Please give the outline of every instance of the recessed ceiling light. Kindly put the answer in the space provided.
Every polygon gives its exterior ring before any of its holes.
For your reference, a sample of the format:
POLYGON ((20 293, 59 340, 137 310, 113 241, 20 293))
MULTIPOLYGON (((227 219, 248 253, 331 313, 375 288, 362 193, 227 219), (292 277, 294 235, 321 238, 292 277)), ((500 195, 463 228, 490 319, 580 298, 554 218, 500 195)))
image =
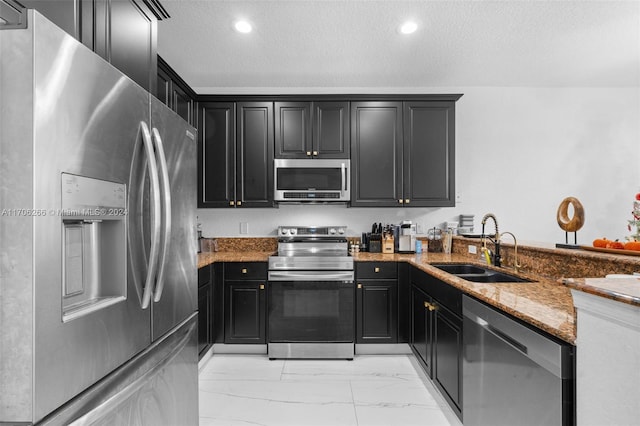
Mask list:
POLYGON ((414 33, 417 29, 418 27, 416 23, 412 21, 408 21, 404 23, 399 27, 399 32, 402 34, 409 34, 414 33))
POLYGON ((235 22, 234 27, 237 32, 244 33, 250 33, 252 30, 252 25, 247 21, 241 20, 235 22))

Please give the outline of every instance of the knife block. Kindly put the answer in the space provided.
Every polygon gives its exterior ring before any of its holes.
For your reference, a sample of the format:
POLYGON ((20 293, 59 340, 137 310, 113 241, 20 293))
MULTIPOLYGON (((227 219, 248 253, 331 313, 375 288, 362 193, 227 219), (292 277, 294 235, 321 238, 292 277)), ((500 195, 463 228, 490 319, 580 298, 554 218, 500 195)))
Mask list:
POLYGON ((387 238, 382 241, 382 253, 391 254, 395 253, 394 252, 394 239, 392 236, 391 238, 387 238))
POLYGON ((369 244, 369 252, 374 253, 381 253, 382 251, 382 235, 380 234, 372 234, 370 235, 369 244))

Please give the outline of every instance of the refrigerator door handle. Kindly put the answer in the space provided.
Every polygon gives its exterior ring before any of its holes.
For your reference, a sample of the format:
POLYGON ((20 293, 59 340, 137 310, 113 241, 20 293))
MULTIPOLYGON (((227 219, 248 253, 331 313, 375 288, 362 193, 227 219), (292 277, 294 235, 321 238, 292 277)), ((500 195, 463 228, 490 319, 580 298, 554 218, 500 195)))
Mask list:
POLYGON ((160 166, 160 178, 162 186, 162 203, 164 218, 164 229, 162 235, 162 242, 159 260, 158 271, 156 283, 156 288, 154 294, 154 302, 159 302, 163 292, 165 280, 164 274, 165 272, 166 258, 169 251, 171 236, 172 219, 171 214, 171 191, 167 163, 162 140, 158 130, 154 127, 152 130, 152 138, 155 144, 160 166))
POLYGON ((150 304, 152 289, 156 275, 156 271, 158 264, 158 255, 160 243, 161 221, 161 209, 160 186, 156 161, 152 139, 147 124, 141 121, 141 127, 149 172, 149 176, 151 185, 151 207, 150 211, 151 221, 151 245, 147 269, 147 273, 142 300, 142 309, 146 309, 150 304))

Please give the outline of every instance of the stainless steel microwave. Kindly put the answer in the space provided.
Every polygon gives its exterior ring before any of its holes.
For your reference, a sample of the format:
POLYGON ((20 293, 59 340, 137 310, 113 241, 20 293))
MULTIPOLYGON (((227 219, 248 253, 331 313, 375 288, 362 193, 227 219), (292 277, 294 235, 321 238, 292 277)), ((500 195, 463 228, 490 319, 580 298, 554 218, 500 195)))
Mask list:
POLYGON ((280 202, 348 202, 350 198, 350 160, 346 159, 274 159, 274 200, 280 202))

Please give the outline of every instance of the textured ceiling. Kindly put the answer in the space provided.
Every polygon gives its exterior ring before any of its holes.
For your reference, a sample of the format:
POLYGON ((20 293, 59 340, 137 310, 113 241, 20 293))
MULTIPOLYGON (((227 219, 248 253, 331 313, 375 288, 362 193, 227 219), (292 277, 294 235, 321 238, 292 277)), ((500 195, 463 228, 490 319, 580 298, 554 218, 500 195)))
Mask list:
POLYGON ((274 93, 340 91, 354 92, 385 89, 400 92, 421 88, 488 86, 563 87, 640 86, 640 1, 508 1, 298 0, 161 0, 171 17, 158 25, 158 52, 197 93, 274 93), (409 17, 419 23, 419 30, 410 36, 397 34, 397 26, 409 17), (233 29, 233 21, 244 17, 255 26, 251 34, 238 34, 233 29))

